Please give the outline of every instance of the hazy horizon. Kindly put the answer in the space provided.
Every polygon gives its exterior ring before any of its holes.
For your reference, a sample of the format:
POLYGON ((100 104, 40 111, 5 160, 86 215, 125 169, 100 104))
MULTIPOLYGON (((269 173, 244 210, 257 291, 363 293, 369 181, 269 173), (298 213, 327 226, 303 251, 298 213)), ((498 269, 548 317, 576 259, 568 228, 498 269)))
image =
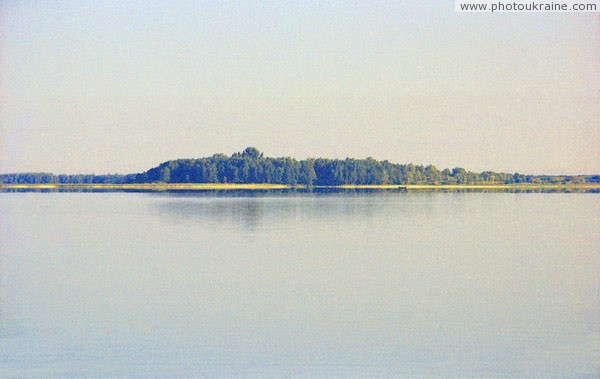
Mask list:
POLYGON ((600 34, 598 13, 454 13, 454 2, 429 4, 418 2, 239 2, 233 3, 184 1, 78 2, 22 2, 9 0, 0 3, 0 173, 16 172, 91 173, 139 173, 170 159, 206 157, 218 152, 230 155, 252 145, 272 157, 373 158, 397 163, 432 164, 441 169, 458 167, 477 172, 487 170, 528 174, 600 174, 600 34))

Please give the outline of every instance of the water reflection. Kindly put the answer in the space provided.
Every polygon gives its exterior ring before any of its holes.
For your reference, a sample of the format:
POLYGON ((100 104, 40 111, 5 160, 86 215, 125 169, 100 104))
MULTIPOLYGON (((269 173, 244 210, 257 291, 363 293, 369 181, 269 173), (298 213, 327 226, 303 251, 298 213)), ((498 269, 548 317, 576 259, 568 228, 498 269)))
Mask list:
POLYGON ((5 303, 9 292, 15 295, 1 314, 4 322, 12 312, 23 333, 0 339, 0 377, 232 377, 374 377, 594 377, 599 372, 598 289, 598 209, 595 195, 542 195, 435 193, 254 194, 229 193, 213 196, 195 193, 5 194, 3 211, 0 295, 5 303))
POLYGON ((249 200, 199 201, 190 200, 184 198, 183 200, 167 201, 156 204, 159 213, 169 217, 169 222, 180 223, 187 223, 192 222, 213 225, 217 224, 221 227, 234 223, 244 227, 249 230, 254 230, 259 227, 262 221, 264 211, 262 202, 249 200))
MULTIPOLYGON (((160 214, 168 218, 168 222, 179 223, 193 223, 222 228, 234 226, 242 226, 248 230, 255 230, 264 225, 283 225, 287 222, 305 219, 308 223, 313 218, 332 221, 354 219, 359 218, 367 223, 382 205, 380 201, 382 194, 371 192, 324 192, 317 196, 306 193, 290 192, 283 194, 264 193, 258 194, 254 191, 244 191, 240 192, 223 192, 215 197, 205 193, 181 193, 153 194, 162 200, 154 205, 160 214)), ((405 195, 388 191, 384 196, 391 198, 405 195)))

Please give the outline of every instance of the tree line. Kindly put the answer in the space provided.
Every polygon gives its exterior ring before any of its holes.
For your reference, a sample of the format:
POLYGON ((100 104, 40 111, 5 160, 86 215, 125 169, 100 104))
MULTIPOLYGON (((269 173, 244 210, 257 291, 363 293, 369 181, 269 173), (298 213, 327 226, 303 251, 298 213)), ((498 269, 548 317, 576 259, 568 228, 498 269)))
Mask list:
POLYGON ((288 157, 271 158, 266 156, 254 147, 248 147, 244 151, 228 156, 224 154, 216 154, 210 157, 195 159, 182 159, 167 161, 142 173, 125 175, 56 175, 44 173, 5 174, 0 176, 1 183, 21 183, 26 184, 59 183, 67 184, 102 183, 118 184, 163 182, 164 183, 235 183, 239 184, 260 183, 313 186, 359 185, 448 184, 489 184, 493 183, 508 184, 518 183, 547 184, 600 182, 600 176, 560 176, 511 174, 488 171, 477 173, 458 167, 440 170, 432 165, 396 164, 386 160, 379 161, 372 158, 360 159, 328 159, 322 158, 299 160, 288 157))
POLYGON ((31 172, 29 173, 13 173, 0 175, 0 183, 7 184, 121 184, 131 182, 135 179, 136 174, 125 175, 115 174, 96 175, 92 174, 84 174, 68 175, 64 174, 56 175, 51 173, 41 172, 31 172))

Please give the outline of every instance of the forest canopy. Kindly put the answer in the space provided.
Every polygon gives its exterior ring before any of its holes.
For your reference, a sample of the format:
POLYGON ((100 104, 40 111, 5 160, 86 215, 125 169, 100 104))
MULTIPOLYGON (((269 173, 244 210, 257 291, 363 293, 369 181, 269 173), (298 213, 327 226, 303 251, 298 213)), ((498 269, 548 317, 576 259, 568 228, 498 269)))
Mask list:
POLYGON ((43 184, 48 183, 71 184, 101 183, 112 184, 143 183, 233 183, 239 184, 260 183, 312 186, 411 184, 502 184, 525 183, 535 184, 594 183, 600 182, 600 175, 561 176, 512 174, 487 171, 476 173, 458 167, 440 170, 432 165, 399 164, 386 161, 379 161, 372 158, 360 159, 347 158, 343 159, 312 158, 300 160, 289 157, 267 157, 255 147, 249 147, 228 157, 224 154, 215 154, 210 157, 195 159, 180 159, 167 161, 142 173, 123 175, 112 174, 106 175, 56 175, 49 173, 29 173, 1 174, 0 182, 6 184, 43 184))

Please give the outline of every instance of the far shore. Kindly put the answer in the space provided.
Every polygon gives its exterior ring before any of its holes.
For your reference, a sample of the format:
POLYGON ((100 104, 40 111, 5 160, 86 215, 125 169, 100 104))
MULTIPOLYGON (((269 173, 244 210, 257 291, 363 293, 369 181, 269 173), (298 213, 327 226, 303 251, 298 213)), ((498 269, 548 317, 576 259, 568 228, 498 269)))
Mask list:
POLYGON ((218 190, 275 190, 298 189, 316 189, 379 190, 481 190, 591 190, 600 190, 600 183, 566 184, 532 184, 528 183, 510 184, 422 184, 400 185, 350 185, 328 186, 317 186, 309 187, 297 185, 271 184, 260 183, 252 184, 208 183, 153 183, 131 184, 52 184, 0 184, 0 191, 5 189, 24 190, 127 190, 150 191, 162 191, 183 190, 187 191, 218 190))

